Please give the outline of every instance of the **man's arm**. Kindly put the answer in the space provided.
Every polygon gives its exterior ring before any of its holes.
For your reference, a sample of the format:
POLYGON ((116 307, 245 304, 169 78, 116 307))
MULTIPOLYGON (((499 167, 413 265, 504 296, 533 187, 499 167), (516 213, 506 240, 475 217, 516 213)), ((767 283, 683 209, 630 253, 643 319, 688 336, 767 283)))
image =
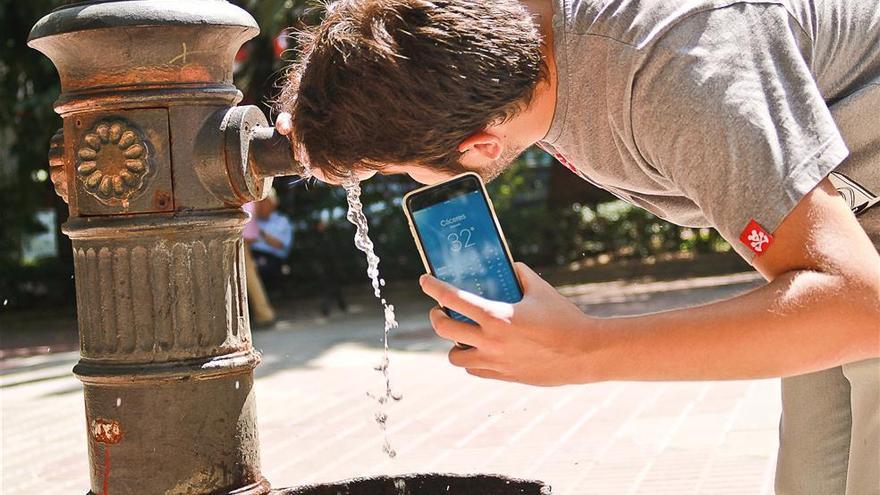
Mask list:
POLYGON ((285 249, 285 244, 281 240, 265 231, 266 230, 260 229, 259 233, 262 240, 272 247, 276 249, 285 249))
POLYGON ((607 374, 615 379, 732 379, 795 375, 825 369, 849 362, 880 356, 880 258, 865 233, 829 182, 825 180, 802 200, 776 231, 774 245, 763 255, 754 259, 754 266, 770 281, 767 285, 744 295, 714 304, 645 316, 606 320, 607 346, 604 351, 608 355, 607 374))
POLYGON ((774 245, 753 264, 770 281, 766 286, 740 296, 707 305, 640 316, 603 319, 579 316, 558 299, 562 297, 528 268, 519 267, 526 294, 522 302, 511 306, 483 300, 426 276, 422 281, 424 290, 444 305, 474 318, 481 326, 465 326, 434 310, 430 316, 438 335, 476 346, 472 349, 453 348, 449 360, 478 376, 546 385, 607 380, 682 380, 745 379, 802 374, 880 355, 880 257, 861 227, 827 180, 803 198, 775 232, 774 245))
POLYGON ((285 217, 281 217, 271 222, 271 227, 267 226, 273 230, 273 234, 264 229, 260 228, 260 237, 268 244, 274 248, 284 250, 289 249, 293 239, 293 227, 289 220, 285 217))

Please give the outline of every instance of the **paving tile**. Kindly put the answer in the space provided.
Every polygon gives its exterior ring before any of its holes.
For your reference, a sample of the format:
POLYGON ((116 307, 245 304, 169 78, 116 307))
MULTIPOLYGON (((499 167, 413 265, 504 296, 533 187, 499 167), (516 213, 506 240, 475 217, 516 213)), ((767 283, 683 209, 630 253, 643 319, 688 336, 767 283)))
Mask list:
MULTIPOLYGON (((465 473, 486 472, 547 480, 558 494, 772 494, 772 476, 776 451, 779 408, 779 381, 656 383, 619 382, 545 389, 476 379, 447 364, 446 345, 427 330, 423 305, 401 306, 402 327, 392 342, 392 384, 405 398, 386 407, 389 440, 399 455, 391 460, 382 452, 383 434, 374 420, 379 405, 366 394, 382 392, 382 377, 371 368, 381 360, 379 317, 367 306, 346 317, 284 321, 275 331, 255 333, 255 344, 265 355, 255 384, 263 471, 277 487, 367 475, 433 471, 465 473)), ((84 493, 89 485, 81 385, 70 374, 76 353, 5 360, 0 367, 0 405, 2 428, 2 493, 84 493)), ((655 290, 679 290, 664 286, 626 287, 618 303, 597 299, 589 285, 566 288, 605 314, 615 314, 639 306, 626 293, 641 299, 655 290)), ((722 277, 683 285, 698 301, 731 294, 730 281, 722 277)), ((751 278, 733 280, 744 288, 754 284, 751 278)))

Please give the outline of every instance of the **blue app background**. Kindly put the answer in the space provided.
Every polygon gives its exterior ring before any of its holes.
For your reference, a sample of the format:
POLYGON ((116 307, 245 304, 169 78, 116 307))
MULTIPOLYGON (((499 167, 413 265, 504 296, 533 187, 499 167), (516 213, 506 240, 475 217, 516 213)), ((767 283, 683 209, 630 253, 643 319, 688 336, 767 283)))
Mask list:
MULTIPOLYGON (((421 238, 426 255, 438 278, 459 288, 491 300, 514 303, 520 301, 522 297, 514 274, 506 256, 487 204, 479 190, 458 196, 437 204, 413 212, 413 218, 421 238)), ((471 319, 451 310, 449 315, 457 320, 473 323, 471 319)))

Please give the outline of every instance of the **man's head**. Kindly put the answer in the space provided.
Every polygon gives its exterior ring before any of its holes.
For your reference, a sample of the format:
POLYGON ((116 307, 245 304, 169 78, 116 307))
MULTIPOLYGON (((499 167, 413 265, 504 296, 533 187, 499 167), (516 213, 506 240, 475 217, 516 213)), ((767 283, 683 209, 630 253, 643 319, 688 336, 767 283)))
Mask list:
POLYGON ((530 135, 513 122, 531 103, 536 87, 549 76, 542 52, 542 38, 529 11, 518 0, 493 0, 485 3, 472 0, 340 0, 329 5, 324 22, 301 35, 301 58, 293 67, 279 101, 280 110, 291 113, 295 143, 306 154, 315 174, 338 182, 350 174, 365 177, 376 171, 388 173, 406 172, 422 182, 432 182, 466 170, 474 170, 489 179, 499 174, 521 151, 542 137, 530 135))

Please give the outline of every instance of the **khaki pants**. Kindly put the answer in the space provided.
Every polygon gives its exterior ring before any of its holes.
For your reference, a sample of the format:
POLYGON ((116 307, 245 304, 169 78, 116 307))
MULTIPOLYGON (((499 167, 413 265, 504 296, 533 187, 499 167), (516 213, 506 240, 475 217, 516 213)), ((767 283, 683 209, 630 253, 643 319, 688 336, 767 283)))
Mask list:
POLYGON ((253 323, 260 324, 268 323, 275 320, 275 313, 268 298, 252 256, 249 246, 245 245, 243 249, 245 262, 246 273, 247 295, 253 323))
MULTIPOLYGON (((782 379, 782 402, 783 410, 780 426, 780 445, 776 477, 777 495, 880 495, 880 359, 870 359, 810 374, 782 379)), ((864 213, 859 219, 875 246, 880 250, 880 204, 864 213)), ((878 339, 880 339, 880 322, 878 322, 878 339)))

